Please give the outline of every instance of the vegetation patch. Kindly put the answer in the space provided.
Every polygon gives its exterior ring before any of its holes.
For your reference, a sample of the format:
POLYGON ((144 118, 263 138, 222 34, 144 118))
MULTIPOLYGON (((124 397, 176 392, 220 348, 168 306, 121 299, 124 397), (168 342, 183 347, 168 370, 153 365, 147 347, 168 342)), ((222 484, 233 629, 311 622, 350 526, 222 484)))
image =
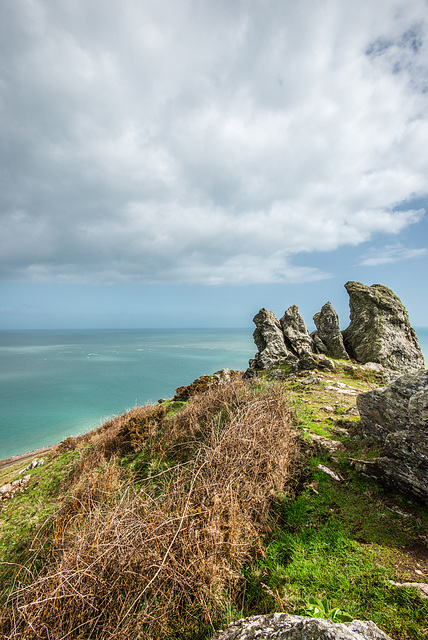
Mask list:
MULTIPOLYGON (((336 371, 320 374, 314 384, 304 375, 269 381, 264 375, 244 383, 237 374, 228 382, 209 379, 203 390, 130 411, 111 420, 86 436, 68 439, 47 456, 45 465, 33 469, 25 492, 4 503, 1 510, 0 575, 2 581, 0 631, 4 638, 87 638, 207 639, 219 628, 240 617, 276 611, 298 614, 371 619, 395 640, 421 640, 427 636, 428 604, 415 589, 398 586, 399 582, 426 582, 428 571, 427 537, 428 517, 424 507, 361 476, 353 467, 353 458, 377 456, 376 446, 361 437, 354 393, 346 394, 342 390, 372 388, 376 375, 370 371, 355 376, 348 363, 336 362, 336 371), (334 454, 318 445, 329 438, 342 442, 334 454), (321 469, 330 468, 342 480, 335 480, 321 469)), ((4 482, 16 479, 24 464, 4 470, 4 482)))

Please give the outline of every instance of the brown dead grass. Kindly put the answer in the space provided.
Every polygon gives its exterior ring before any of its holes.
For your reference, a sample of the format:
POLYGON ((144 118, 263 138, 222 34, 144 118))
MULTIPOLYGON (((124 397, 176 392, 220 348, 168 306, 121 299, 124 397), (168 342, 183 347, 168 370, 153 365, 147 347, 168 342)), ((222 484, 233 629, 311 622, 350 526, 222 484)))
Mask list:
POLYGON ((284 392, 276 385, 258 393, 250 384, 235 380, 229 384, 208 389, 203 395, 192 397, 186 408, 174 418, 168 418, 162 406, 134 409, 72 445, 83 450, 74 476, 72 492, 60 507, 49 527, 51 543, 46 554, 46 542, 39 541, 43 567, 28 580, 28 569, 17 576, 18 585, 0 615, 0 630, 3 638, 192 638, 224 621, 226 601, 239 592, 239 570, 257 545, 272 516, 272 501, 277 493, 285 490, 297 464, 297 444, 284 392), (157 473, 149 465, 144 474, 130 479, 117 457, 131 450, 144 451, 145 459, 157 460, 157 473))

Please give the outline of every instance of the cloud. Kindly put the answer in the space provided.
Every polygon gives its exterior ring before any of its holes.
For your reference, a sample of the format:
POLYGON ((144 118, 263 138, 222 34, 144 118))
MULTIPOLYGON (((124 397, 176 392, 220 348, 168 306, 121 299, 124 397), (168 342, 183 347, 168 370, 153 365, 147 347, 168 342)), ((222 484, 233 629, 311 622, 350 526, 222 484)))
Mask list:
POLYGON ((78 0, 71 4, 18 0, 1 7, 0 105, 2 169, 0 173, 0 266, 3 278, 69 282, 185 282, 215 284, 312 281, 330 276, 316 267, 316 254, 372 240, 381 234, 397 235, 409 225, 420 223, 425 211, 412 208, 412 200, 426 196, 428 130, 427 99, 428 26, 425 0, 343 3, 339 1, 287 3, 277 0, 253 3, 170 0, 154 3, 78 0))
POLYGON ((363 258, 360 263, 363 266, 376 266, 386 264, 390 264, 420 257, 427 255, 428 252, 426 248, 412 249, 407 248, 398 243, 397 244, 385 246, 384 248, 376 248, 372 247, 363 258))

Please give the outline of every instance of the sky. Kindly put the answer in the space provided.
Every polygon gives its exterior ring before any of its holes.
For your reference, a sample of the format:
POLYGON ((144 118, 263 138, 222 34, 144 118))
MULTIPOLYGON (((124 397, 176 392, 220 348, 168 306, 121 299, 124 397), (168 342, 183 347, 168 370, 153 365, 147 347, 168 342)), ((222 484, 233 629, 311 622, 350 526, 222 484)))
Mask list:
POLYGON ((343 285, 349 280, 387 285, 404 301, 414 326, 428 326, 428 0, 226 0, 12 0, 0 0, 0 329, 192 327, 247 327, 260 307, 272 308, 279 317, 292 303, 298 305, 310 329, 313 315, 330 299, 344 328, 349 322, 348 298, 343 285))

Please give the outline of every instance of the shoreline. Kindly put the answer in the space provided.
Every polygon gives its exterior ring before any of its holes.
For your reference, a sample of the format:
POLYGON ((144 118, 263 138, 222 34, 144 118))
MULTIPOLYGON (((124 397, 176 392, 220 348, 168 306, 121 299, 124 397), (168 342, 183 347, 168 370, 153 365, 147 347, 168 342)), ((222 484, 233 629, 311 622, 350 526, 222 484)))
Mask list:
POLYGON ((57 446, 57 444, 52 445, 37 449, 24 453, 9 457, 0 461, 0 470, 4 469, 17 463, 28 459, 33 458, 44 453, 46 453, 51 450, 57 446))

